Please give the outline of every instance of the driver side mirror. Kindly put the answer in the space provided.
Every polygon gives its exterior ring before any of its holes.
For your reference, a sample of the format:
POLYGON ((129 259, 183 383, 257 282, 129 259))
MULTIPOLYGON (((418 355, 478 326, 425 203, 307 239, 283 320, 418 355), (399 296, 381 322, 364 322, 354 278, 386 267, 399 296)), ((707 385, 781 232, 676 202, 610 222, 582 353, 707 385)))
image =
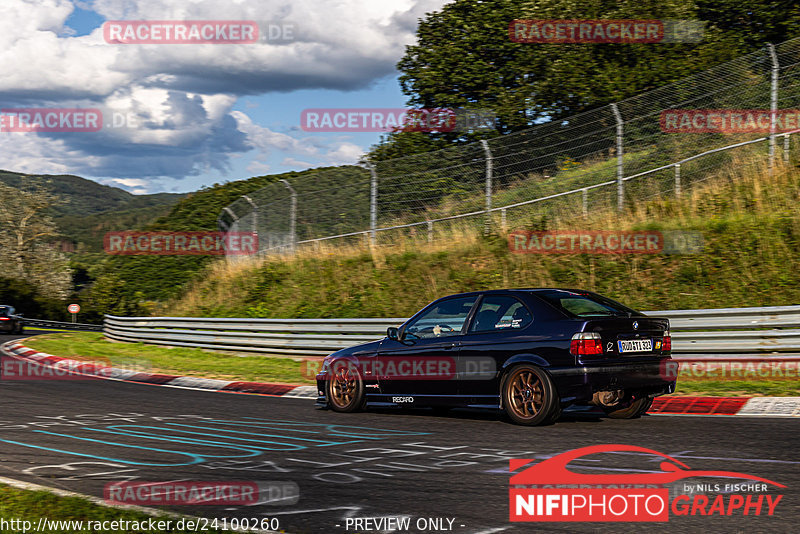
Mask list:
POLYGON ((400 339, 399 331, 398 327, 391 327, 387 328, 387 337, 392 340, 399 341, 400 339))

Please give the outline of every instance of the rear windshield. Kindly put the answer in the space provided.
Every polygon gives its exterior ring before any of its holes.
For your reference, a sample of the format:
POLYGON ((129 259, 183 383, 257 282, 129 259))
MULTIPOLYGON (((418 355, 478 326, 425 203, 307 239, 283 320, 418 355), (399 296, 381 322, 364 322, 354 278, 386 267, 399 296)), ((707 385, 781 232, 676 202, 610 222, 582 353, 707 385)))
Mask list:
POLYGON ((6 307, 0 307, 0 317, 7 317, 10 313, 10 308, 6 307))
POLYGON ((579 317, 602 316, 643 316, 641 313, 612 300, 593 293, 561 290, 536 291, 536 295, 568 315, 579 317))

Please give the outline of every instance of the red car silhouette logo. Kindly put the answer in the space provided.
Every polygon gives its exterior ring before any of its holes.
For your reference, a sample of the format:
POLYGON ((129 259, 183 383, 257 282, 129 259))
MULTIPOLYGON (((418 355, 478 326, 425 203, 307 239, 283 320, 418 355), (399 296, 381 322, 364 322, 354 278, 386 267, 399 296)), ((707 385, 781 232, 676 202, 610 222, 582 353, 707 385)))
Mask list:
MULTIPOLYGON (((654 450, 631 445, 617 444, 605 444, 585 447, 566 452, 539 462, 511 477, 509 483, 515 485, 583 484, 600 485, 639 484, 665 484, 692 477, 718 477, 747 479, 767 483, 782 488, 787 486, 761 477, 732 471, 718 471, 696 470, 676 459, 654 450), (636 452, 656 455, 665 459, 659 466, 663 472, 657 473, 613 474, 593 474, 579 473, 569 470, 566 466, 574 460, 594 453, 636 452)), ((535 459, 511 459, 510 464, 510 472, 536 461, 535 459)))

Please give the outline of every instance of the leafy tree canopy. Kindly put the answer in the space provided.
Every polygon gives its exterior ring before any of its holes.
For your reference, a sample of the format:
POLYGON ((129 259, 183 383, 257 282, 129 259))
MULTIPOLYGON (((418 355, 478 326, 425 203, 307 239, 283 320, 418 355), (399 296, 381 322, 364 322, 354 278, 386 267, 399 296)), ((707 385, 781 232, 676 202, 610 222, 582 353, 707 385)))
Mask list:
MULTIPOLYGON (((800 1, 790 0, 742 2, 735 0, 457 0, 420 21, 417 43, 408 47, 398 66, 402 91, 408 96, 407 106, 421 108, 490 108, 498 115, 498 133, 522 130, 537 122, 559 119, 608 104, 666 84, 755 50, 770 42, 777 43, 800 35, 800 1), (695 43, 645 44, 537 44, 512 42, 508 33, 509 23, 515 19, 631 19, 698 20, 706 23, 702 41, 695 43)), ((398 132, 387 135, 371 150, 370 159, 380 160, 442 148, 442 142, 474 141, 477 135, 431 134, 398 132)))

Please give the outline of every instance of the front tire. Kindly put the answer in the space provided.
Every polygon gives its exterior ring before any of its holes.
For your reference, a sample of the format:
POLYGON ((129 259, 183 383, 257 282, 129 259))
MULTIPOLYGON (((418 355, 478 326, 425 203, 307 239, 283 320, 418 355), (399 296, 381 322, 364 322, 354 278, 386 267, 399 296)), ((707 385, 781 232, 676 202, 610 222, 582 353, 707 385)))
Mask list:
POLYGON ((514 423, 531 426, 549 423, 553 421, 553 416, 558 406, 558 401, 555 388, 548 374, 539 367, 528 364, 522 364, 511 369, 504 380, 501 393, 505 412, 514 423))
POLYGON ((359 411, 364 408, 365 400, 365 391, 363 379, 357 369, 344 360, 339 362, 334 362, 331 366, 331 376, 327 382, 327 393, 328 403, 331 409, 337 412, 347 413, 359 411))

